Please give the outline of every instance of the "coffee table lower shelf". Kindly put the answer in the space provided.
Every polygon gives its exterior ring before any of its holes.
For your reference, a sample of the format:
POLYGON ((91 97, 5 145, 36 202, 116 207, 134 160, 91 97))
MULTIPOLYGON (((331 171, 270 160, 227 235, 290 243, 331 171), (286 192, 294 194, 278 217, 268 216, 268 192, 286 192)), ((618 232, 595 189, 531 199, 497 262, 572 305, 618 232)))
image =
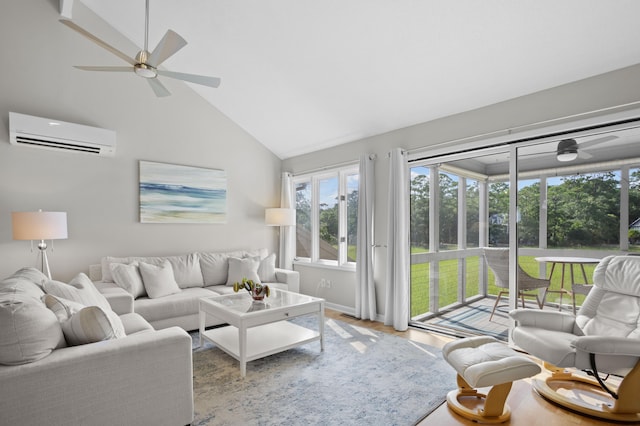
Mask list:
POLYGON ((288 320, 247 328, 246 355, 244 362, 241 358, 239 344, 239 329, 233 326, 226 326, 207 330, 201 336, 240 362, 244 363, 258 359, 277 353, 311 342, 322 339, 320 333, 316 331, 294 324, 288 320))

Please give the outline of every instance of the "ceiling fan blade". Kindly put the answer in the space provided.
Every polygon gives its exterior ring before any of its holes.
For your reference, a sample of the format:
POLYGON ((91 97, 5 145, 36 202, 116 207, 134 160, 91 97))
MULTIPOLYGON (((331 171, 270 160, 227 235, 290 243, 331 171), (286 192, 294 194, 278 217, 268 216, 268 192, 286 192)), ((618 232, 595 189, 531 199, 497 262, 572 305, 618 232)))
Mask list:
POLYGON ((100 46, 132 65, 136 65, 136 61, 119 50, 98 38, 73 22, 65 19, 61 19, 60 22, 70 28, 81 34, 100 46))
POLYGON ((157 97, 163 97, 170 96, 171 94, 161 82, 156 78, 150 78, 146 79, 157 97))
POLYGON ((73 66, 75 68, 87 71, 95 71, 116 72, 134 72, 134 67, 118 66, 73 66))
POLYGON ((582 150, 578 150, 578 158, 583 159, 589 159, 593 157, 593 155, 589 153, 582 150))
POLYGON ((610 141, 618 138, 618 136, 614 136, 612 135, 610 136, 606 136, 587 141, 579 143, 578 145, 580 149, 585 148, 595 146, 595 145, 610 141))
POLYGON ((216 88, 220 85, 221 79, 217 77, 212 77, 190 74, 185 73, 162 70, 157 70, 157 74, 177 79, 194 83, 211 87, 216 88))
POLYGON ((163 62, 182 48, 187 45, 187 42, 178 34, 171 30, 167 30, 167 31, 161 40, 151 54, 147 63, 153 67, 156 68, 163 62))

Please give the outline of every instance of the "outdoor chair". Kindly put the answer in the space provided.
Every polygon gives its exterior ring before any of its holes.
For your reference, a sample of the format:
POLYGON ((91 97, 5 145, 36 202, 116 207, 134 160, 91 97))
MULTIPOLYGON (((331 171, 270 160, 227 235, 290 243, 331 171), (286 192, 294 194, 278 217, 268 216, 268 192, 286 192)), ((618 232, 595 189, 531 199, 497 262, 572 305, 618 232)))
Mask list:
POLYGON ((533 386, 539 394, 560 405, 588 415, 610 420, 640 422, 640 316, 640 257, 630 256, 610 256, 603 259, 594 270, 593 286, 576 316, 566 312, 526 310, 512 310, 509 315, 516 321, 511 335, 514 343, 530 354, 541 359, 551 375, 545 379, 533 379, 533 386), (622 378, 617 386, 605 382, 610 375, 622 378), (575 370, 584 370, 591 378, 575 370))
MULTIPOLYGON (((493 272, 495 276, 495 285, 501 289, 498 294, 489 319, 491 321, 497 307, 503 294, 508 293, 509 285, 509 248, 484 248, 484 254, 487 265, 493 272)), ((518 291, 518 295, 522 302, 522 307, 525 308, 525 297, 535 297, 538 306, 543 309, 546 297, 546 291, 550 284, 550 280, 537 278, 531 276, 518 265, 517 285, 518 291), (540 299, 539 289, 544 289, 542 297, 540 299)))

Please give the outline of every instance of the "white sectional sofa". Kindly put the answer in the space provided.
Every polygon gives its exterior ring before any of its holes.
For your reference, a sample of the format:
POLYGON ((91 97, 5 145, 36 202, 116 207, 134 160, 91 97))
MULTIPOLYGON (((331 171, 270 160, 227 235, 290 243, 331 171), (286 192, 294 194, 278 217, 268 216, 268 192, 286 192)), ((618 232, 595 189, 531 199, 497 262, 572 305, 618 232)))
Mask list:
POLYGON ((193 419, 192 341, 190 337, 182 328, 174 327, 156 331, 141 316, 130 311, 116 315, 86 275, 81 273, 68 284, 50 280, 37 269, 24 268, 0 282, 0 424, 13 425, 188 425, 193 419))
MULTIPOLYGON (((99 265, 90 265, 90 276, 101 293, 106 297, 116 313, 134 312, 142 316, 157 330, 173 326, 178 326, 188 331, 198 329, 199 325, 198 303, 201 297, 233 293, 233 282, 249 278, 274 287, 299 293, 299 272, 275 268, 275 254, 269 254, 266 248, 247 251, 219 252, 198 252, 174 256, 152 257, 104 257, 99 265)), ((220 324, 213 318, 209 317, 207 326, 220 324)))

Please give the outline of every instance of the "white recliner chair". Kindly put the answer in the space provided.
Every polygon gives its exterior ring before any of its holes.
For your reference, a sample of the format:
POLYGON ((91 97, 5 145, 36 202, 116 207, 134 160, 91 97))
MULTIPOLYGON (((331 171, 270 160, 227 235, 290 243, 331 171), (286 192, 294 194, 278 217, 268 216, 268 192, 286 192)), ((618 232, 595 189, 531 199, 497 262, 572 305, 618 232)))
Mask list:
POLYGON ((593 277, 594 285, 576 316, 565 312, 530 310, 512 310, 509 315, 517 322, 512 331, 512 339, 516 345, 545 362, 545 367, 551 371, 551 375, 545 379, 534 379, 533 384, 538 393, 556 403, 582 413, 609 420, 639 422, 640 415, 640 256, 611 256, 603 259, 597 266, 593 277), (581 392, 567 392, 562 381, 580 381, 581 392), (602 375, 614 375, 622 378, 617 387, 606 383, 602 375), (585 391, 595 392, 594 398, 585 398, 585 391), (563 370, 569 368, 586 371, 593 379, 575 370, 563 370))

